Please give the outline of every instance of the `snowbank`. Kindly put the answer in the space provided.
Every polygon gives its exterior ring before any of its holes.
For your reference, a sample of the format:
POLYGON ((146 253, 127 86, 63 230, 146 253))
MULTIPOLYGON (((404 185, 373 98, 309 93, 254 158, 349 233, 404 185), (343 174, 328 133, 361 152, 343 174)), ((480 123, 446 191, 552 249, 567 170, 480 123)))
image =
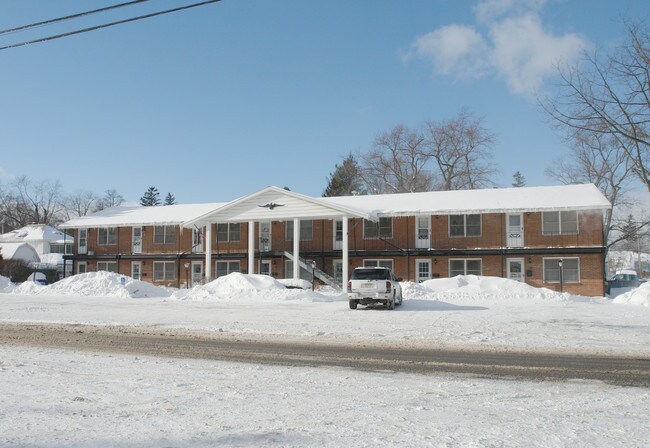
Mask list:
POLYGON ((267 275, 232 273, 221 277, 205 285, 196 286, 190 290, 180 290, 172 294, 173 298, 184 300, 195 300, 199 301, 212 300, 221 301, 298 300, 318 302, 346 299, 339 293, 320 293, 309 290, 295 289, 289 289, 281 282, 267 275))
POLYGON ((452 297, 458 299, 471 301, 524 300, 538 299, 557 301, 567 301, 571 296, 567 293, 560 293, 544 288, 538 288, 513 280, 496 277, 469 275, 461 275, 451 278, 433 279, 418 283, 407 282, 403 284, 403 296, 408 299, 431 299, 435 300, 452 297))
POLYGON ((618 296, 614 300, 613 298, 613 303, 621 304, 638 305, 643 306, 650 307, 650 282, 646 282, 641 285, 637 288, 618 296))
POLYGON ((11 282, 9 278, 5 277, 0 275, 0 292, 5 292, 6 289, 11 286, 11 282))

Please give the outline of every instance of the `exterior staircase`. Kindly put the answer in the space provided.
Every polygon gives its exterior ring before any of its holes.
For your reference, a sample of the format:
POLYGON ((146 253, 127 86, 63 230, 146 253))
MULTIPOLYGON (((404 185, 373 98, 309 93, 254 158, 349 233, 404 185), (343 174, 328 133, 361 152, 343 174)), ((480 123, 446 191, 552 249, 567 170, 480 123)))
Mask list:
MULTIPOLYGON (((299 257, 298 261, 298 265, 302 268, 309 272, 313 270, 314 276, 320 280, 324 283, 338 290, 341 290, 341 286, 340 282, 330 275, 318 268, 313 266, 307 262, 303 257, 299 257)), ((282 252, 286 258, 290 260, 294 261, 293 253, 286 251, 282 252)))

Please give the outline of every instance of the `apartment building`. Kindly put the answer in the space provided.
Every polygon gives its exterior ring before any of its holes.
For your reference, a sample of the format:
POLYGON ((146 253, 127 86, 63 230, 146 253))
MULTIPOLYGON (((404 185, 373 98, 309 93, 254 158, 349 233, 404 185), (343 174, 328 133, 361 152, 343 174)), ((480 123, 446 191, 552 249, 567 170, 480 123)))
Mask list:
POLYGON ((259 273, 281 278, 301 278, 345 286, 350 270, 359 266, 390 266, 405 280, 415 281, 469 274, 503 277, 537 286, 591 296, 603 296, 604 268, 603 213, 612 206, 593 184, 514 188, 317 198, 275 187, 269 187, 231 202, 147 207, 116 207, 69 221, 61 227, 75 231, 74 267, 76 273, 101 270, 112 271, 161 285, 192 286, 232 272, 259 273))

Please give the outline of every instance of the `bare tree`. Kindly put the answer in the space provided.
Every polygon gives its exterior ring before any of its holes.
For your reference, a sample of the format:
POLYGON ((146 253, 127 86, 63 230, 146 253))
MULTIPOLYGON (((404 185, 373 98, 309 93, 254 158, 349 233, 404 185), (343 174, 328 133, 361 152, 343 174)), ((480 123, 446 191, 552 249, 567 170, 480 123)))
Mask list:
POLYGON ((67 220, 73 217, 85 216, 96 209, 97 203, 99 200, 98 196, 94 193, 90 191, 79 191, 66 197, 64 201, 64 213, 67 220))
POLYGON ((22 227, 31 223, 55 225, 61 222, 63 215, 61 185, 59 181, 49 181, 33 182, 24 175, 15 179, 7 188, 3 188, 0 192, 0 212, 4 222, 16 228, 22 227))
POLYGON ((541 105, 550 117, 561 125, 611 136, 625 152, 633 165, 633 172, 650 191, 650 166, 648 166, 650 151, 650 36, 646 28, 638 24, 626 23, 627 37, 626 42, 614 51, 602 57, 597 53, 591 55, 585 54, 580 65, 560 70, 561 79, 559 97, 540 100, 541 105))
POLYGON ((405 126, 399 125, 391 130, 378 135, 371 150, 360 158, 363 178, 369 192, 380 193, 400 193, 432 190, 433 182, 432 173, 426 168, 429 158, 424 152, 424 138, 421 133, 409 129, 405 126))
POLYGON ((424 153, 431 158, 440 179, 437 189, 442 190, 474 189, 494 186, 493 177, 499 170, 492 164, 491 148, 495 141, 495 136, 483 127, 482 119, 477 119, 466 109, 462 109, 456 118, 440 122, 425 122, 424 131, 426 136, 424 153))
POLYGON ((114 189, 109 189, 105 191, 104 196, 97 202, 96 211, 99 211, 107 208, 120 206, 125 201, 123 197, 114 189))
POLYGON ((578 183, 594 183, 612 204, 612 208, 605 214, 604 233, 605 241, 608 241, 611 230, 618 225, 614 221, 616 207, 625 204, 625 193, 630 180, 633 168, 633 164, 627 155, 625 148, 621 147, 619 140, 610 135, 572 128, 566 140, 570 145, 571 155, 562 157, 554 162, 552 166, 546 169, 546 174, 565 184, 578 183))

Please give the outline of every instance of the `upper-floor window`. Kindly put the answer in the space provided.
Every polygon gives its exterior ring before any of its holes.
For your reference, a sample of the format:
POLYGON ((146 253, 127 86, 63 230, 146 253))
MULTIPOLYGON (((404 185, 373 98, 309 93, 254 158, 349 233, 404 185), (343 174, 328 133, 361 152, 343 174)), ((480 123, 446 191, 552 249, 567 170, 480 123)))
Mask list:
POLYGON ((363 224, 363 238, 368 239, 393 238, 393 230, 392 226, 393 222, 391 217, 381 217, 378 222, 369 221, 364 219, 363 224))
POLYGON ((50 253, 64 254, 69 254, 73 253, 73 244, 71 243, 50 243, 50 253))
MULTIPOLYGON (((313 239, 313 220, 300 220, 300 241, 309 241, 313 239)), ((286 221, 285 226, 285 241, 293 241, 293 231, 294 227, 293 225, 293 221, 286 221)))
POLYGON ((481 214, 472 214, 470 215, 449 215, 449 233, 450 237, 472 237, 481 236, 481 214))
POLYGON ((576 234, 578 233, 578 220, 577 211, 559 211, 555 212, 542 212, 542 235, 553 235, 576 234))
POLYGON ((154 240, 154 244, 171 244, 175 243, 176 239, 176 227, 172 225, 166 226, 154 226, 154 234, 153 236, 154 240))
POLYGON ((222 223, 217 225, 217 241, 224 242, 239 242, 241 238, 241 223, 222 223))
POLYGON ((98 228, 98 245, 113 245, 117 244, 117 228, 98 228))

